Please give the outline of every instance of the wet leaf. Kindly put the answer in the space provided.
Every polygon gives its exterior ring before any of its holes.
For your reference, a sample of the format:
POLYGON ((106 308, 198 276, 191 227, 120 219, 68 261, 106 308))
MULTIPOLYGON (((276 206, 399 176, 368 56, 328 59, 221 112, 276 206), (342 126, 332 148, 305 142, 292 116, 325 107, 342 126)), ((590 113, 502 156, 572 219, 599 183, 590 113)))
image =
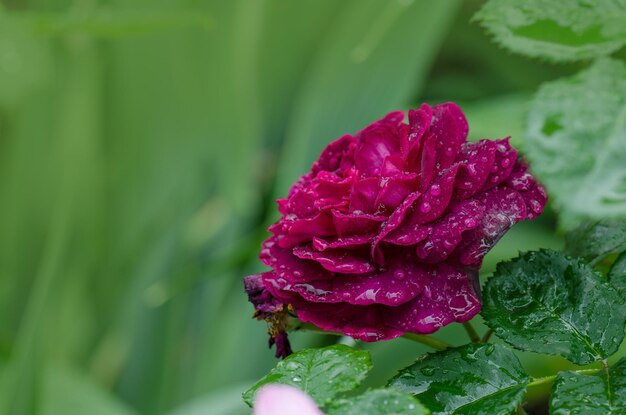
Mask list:
POLYGON ((619 256, 613 264, 609 272, 609 278, 610 282, 622 295, 626 300, 626 251, 619 256))
POLYGON ((514 52, 534 57, 539 57, 555 61, 569 61, 585 59, 606 55, 622 47, 626 42, 625 17, 626 5, 623 1, 599 0, 592 2, 581 0, 554 1, 550 0, 534 0, 521 2, 513 0, 489 0, 474 17, 494 38, 497 43, 514 52))
POLYGON ((365 414, 370 415, 425 415, 430 413, 419 401, 410 395, 392 388, 371 390, 353 398, 340 400, 327 411, 328 415, 361 415, 365 414))
POLYGON ((626 321, 626 309, 624 301, 615 289, 588 265, 579 260, 570 258, 559 252, 546 250, 520 254, 518 258, 499 264, 493 277, 487 281, 484 292, 484 307, 482 313, 487 325, 502 339, 518 349, 542 353, 560 355, 577 364, 585 364, 604 359, 616 352, 624 337, 624 328, 626 321))
POLYGON ((626 214, 626 170, 623 165, 626 158, 626 96, 626 67, 622 62, 603 58, 589 68, 571 77, 544 84, 534 98, 529 114, 526 138, 524 146, 533 171, 546 186, 567 227, 589 217, 596 219, 622 217, 626 214))
POLYGON ((290 356, 281 362, 243 395, 245 401, 251 406, 256 391, 266 384, 272 383, 287 384, 298 388, 309 394, 320 406, 329 402, 337 393, 354 389, 359 386, 372 366, 369 351, 356 350, 344 345, 334 345, 323 348, 302 350, 290 356))
POLYGON ((622 252, 626 250, 626 221, 617 219, 613 220, 602 220, 598 222, 586 223, 573 230, 566 235, 566 253, 586 259, 592 262, 596 262, 609 254, 622 252))
POLYGON ((422 357, 414 364, 402 370, 390 380, 389 385, 415 395, 435 415, 458 414, 468 415, 472 414, 509 415, 522 401, 529 378, 522 368, 517 358, 512 351, 503 346, 490 344, 479 345, 469 344, 464 346, 426 355, 422 357))
POLYGON ((626 414, 626 358, 623 358, 610 369, 604 369, 595 374, 584 374, 568 371, 560 373, 556 379, 550 401, 550 414, 555 415, 593 415, 597 414, 610 415, 626 414))

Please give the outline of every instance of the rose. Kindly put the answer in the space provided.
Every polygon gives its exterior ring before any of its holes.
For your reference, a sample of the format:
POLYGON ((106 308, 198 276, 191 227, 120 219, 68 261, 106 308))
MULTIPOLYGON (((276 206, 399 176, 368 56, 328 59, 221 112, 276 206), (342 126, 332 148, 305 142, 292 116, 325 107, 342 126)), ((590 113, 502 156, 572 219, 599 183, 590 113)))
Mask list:
POLYGON ((300 320, 365 341, 374 341, 394 338, 406 332, 431 333, 452 322, 465 322, 479 312, 481 304, 477 275, 484 255, 515 222, 535 218, 542 210, 546 201, 545 191, 534 179, 507 140, 467 142, 468 125, 462 112, 454 102, 431 107, 425 104, 418 109, 409 111, 407 125, 402 112, 393 112, 353 136, 346 135, 328 145, 310 171, 296 182, 285 199, 278 200, 281 219, 268 229, 274 234, 264 242, 260 258, 272 271, 246 277, 246 290, 257 311, 257 317, 271 322, 271 338, 279 341, 279 355, 288 354, 285 315, 293 312, 300 320))

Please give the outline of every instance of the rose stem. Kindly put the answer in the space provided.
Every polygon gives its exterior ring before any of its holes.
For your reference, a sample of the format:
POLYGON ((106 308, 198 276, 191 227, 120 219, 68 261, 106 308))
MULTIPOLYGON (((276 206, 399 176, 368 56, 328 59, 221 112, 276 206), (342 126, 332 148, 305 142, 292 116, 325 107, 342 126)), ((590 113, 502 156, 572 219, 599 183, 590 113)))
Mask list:
POLYGON ((492 329, 488 329, 485 333, 482 339, 482 343, 486 343, 488 342, 490 338, 493 333, 493 331, 492 329))
POLYGON ((410 340, 427 345, 437 350, 444 350, 452 346, 447 343, 430 336, 412 333, 406 333, 400 337, 410 340))
MULTIPOLYGON (((452 346, 451 345, 435 338, 425 335, 416 334, 412 333, 405 333, 402 337, 406 339, 414 341, 423 344, 427 345, 437 350, 444 350, 452 346)), ((343 336, 343 334, 338 332, 328 331, 322 329, 310 323, 305 323, 301 322, 294 325, 294 331, 305 331, 314 332, 322 334, 339 336, 343 336)))
POLYGON ((516 415, 528 415, 528 414, 522 405, 517 408, 516 415))
POLYGON ((481 339, 477 332, 471 323, 471 322, 468 321, 463 323, 463 327, 464 327, 472 343, 480 343, 481 339))
MULTIPOLYGON (((533 387, 542 385, 554 381, 558 375, 551 375, 545 377, 535 378, 529 383, 528 383, 527 387, 533 387)), ((593 374, 604 369, 592 368, 589 369, 574 370, 573 372, 580 374, 593 374)))

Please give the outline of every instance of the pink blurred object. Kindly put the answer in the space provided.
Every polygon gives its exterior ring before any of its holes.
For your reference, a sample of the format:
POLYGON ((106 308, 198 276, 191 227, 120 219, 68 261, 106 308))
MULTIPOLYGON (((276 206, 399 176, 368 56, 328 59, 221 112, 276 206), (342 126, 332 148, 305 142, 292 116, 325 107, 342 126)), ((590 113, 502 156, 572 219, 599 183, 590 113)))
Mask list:
POLYGON ((264 387, 257 392, 254 403, 253 415, 323 415, 314 402, 307 394, 296 388, 286 385, 271 384, 264 387))

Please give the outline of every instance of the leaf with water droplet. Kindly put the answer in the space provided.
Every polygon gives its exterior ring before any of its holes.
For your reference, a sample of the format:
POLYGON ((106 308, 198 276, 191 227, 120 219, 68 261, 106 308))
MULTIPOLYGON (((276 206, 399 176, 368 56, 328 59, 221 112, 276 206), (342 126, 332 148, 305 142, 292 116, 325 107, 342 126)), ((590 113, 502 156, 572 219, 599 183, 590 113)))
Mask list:
POLYGON ((560 355, 577 364, 585 364, 604 359, 616 352, 624 337, 624 327, 626 323, 626 312, 625 301, 614 287, 588 265, 580 260, 570 258, 559 252, 547 250, 520 254, 518 258, 499 264, 493 277, 487 281, 484 291, 484 303, 482 313, 486 323, 501 338, 518 349, 542 353, 560 355))
POLYGON ((587 69, 571 77, 544 84, 535 97, 529 111, 526 135, 524 143, 525 155, 529 160, 533 172, 546 187, 565 227, 569 228, 590 217, 597 219, 626 217, 626 170, 623 165, 626 157, 626 109, 626 67, 623 62, 607 58, 598 60, 587 69))
POLYGON ((607 55, 626 44, 626 33, 624 29, 626 4, 609 0, 595 0, 591 2, 579 0, 560 1, 548 0, 489 0, 474 17, 493 36, 495 41, 510 50, 525 55, 557 61, 569 61, 585 59, 607 55))
POLYGON ((368 351, 356 350, 345 345, 334 345, 317 349, 304 349, 279 362, 274 369, 243 394, 243 398, 248 405, 252 405, 254 396, 258 389, 267 384, 274 383, 291 385, 300 389, 307 393, 320 405, 328 403, 337 393, 352 390, 358 387, 372 367, 371 358, 368 351))
POLYGON ((608 255, 614 253, 618 253, 626 251, 626 220, 614 219, 605 219, 600 221, 588 222, 583 224, 566 234, 566 247, 565 251, 570 255, 584 258, 593 263, 597 262, 608 255))
POLYGON ((365 414, 370 415, 426 415, 430 413, 416 398, 406 393, 393 388, 381 388, 368 391, 358 396, 347 399, 343 399, 333 403, 327 411, 327 415, 361 415, 365 414))
POLYGON ((402 370, 390 380, 389 385, 416 396, 434 415, 471 414, 509 415, 522 401, 530 377, 524 371, 514 353, 505 346, 489 344, 469 344, 464 346, 422 356, 416 363, 402 370))
POLYGON ((572 414, 589 415, 599 414, 606 415, 621 415, 626 414, 626 358, 623 358, 612 367, 603 369, 594 374, 585 374, 568 371, 559 373, 555 381, 550 401, 550 415, 568 415, 572 414))
POLYGON ((624 252, 616 259, 611 268, 608 275, 610 283, 619 291, 624 299, 626 299, 626 252, 624 252))

